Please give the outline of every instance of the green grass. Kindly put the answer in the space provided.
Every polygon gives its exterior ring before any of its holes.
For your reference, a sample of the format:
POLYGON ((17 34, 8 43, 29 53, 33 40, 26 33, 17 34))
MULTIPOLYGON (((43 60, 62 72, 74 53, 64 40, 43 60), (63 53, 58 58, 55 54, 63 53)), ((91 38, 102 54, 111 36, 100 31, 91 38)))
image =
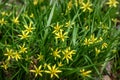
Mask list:
POLYGON ((9 0, 6 0, 6 2, 3 2, 0 0, 0 56, 0 80, 22 80, 20 79, 29 80, 68 80, 100 80, 106 75, 116 75, 113 79, 119 79, 120 61, 119 49, 120 43, 119 44, 120 36, 119 38, 120 33, 120 29, 116 29, 116 24, 120 23, 119 17, 120 13, 120 0, 118 0, 119 4, 116 2, 116 7, 111 4, 111 8, 108 4, 106 4, 109 0, 83 0, 84 2, 77 0, 38 0, 38 3, 34 4, 34 0, 24 0, 9 2, 9 0), (83 7, 89 1, 90 1, 88 8, 85 11, 83 7), (112 66, 110 70, 106 70, 108 62, 113 62, 108 66, 112 66), (35 72, 36 68, 39 72, 35 72), (32 29, 27 31, 27 28, 32 29), (22 47, 25 50, 21 50, 22 47), (78 1, 77 3, 74 1, 78 1))

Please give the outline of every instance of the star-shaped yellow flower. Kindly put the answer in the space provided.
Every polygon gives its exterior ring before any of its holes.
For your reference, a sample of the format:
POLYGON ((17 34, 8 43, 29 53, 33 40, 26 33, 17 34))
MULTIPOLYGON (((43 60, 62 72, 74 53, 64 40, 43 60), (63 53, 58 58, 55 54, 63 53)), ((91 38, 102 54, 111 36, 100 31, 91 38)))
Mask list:
POLYGON ((34 65, 35 70, 34 68, 34 70, 31 70, 29 71, 35 73, 35 77, 39 76, 38 75, 42 76, 42 74, 43 70, 41 70, 42 66, 41 64, 37 69, 36 65, 34 65))
POLYGON ((6 48, 7 52, 3 55, 8 56, 8 60, 12 59, 13 58, 14 58, 13 50, 11 49, 6 48))
POLYGON ((28 33, 26 31, 22 31, 22 34, 21 35, 17 35, 21 37, 20 39, 25 39, 29 37, 28 33))
POLYGON ((82 2, 81 5, 82 5, 81 9, 83 9, 83 12, 87 11, 88 9, 91 13, 92 11, 91 7, 92 5, 89 0, 88 1, 87 3, 82 2))
POLYGON ((58 32, 61 30, 61 25, 60 27, 59 23, 57 23, 56 26, 53 27, 54 29, 53 33, 57 33, 58 32))
POLYGON ((5 60, 4 63, 3 61, 1 67, 5 69, 6 71, 8 69, 10 62, 9 64, 9 60, 5 60))
POLYGON ((91 72, 93 72, 91 70, 85 71, 85 69, 81 69, 80 72, 83 77, 89 77, 91 72))
POLYGON ((59 38, 60 39, 64 42, 67 37, 68 39, 67 32, 64 32, 63 34, 63 30, 61 30, 57 33, 54 34, 56 35, 55 38, 58 39, 59 38))
POLYGON ((21 46, 19 46, 20 50, 19 53, 27 53, 27 48, 25 47, 25 43, 21 46))
POLYGON ((19 25, 19 21, 17 16, 15 19, 15 16, 12 20, 13 23, 17 25, 19 25))
POLYGON ((18 61, 18 59, 21 59, 21 56, 16 50, 13 54, 15 55, 13 56, 16 61, 18 61))
POLYGON ((33 32, 31 31, 36 28, 31 27, 32 23, 30 22, 29 27, 28 25, 24 25, 25 29, 25 32, 28 33, 33 32))
POLYGON ((44 55, 40 54, 36 55, 38 56, 37 59, 37 60, 42 61, 44 59, 44 55))
POLYGON ((102 45, 102 49, 109 47, 108 46, 108 45, 105 41, 102 45))
POLYGON ((95 50, 96 56, 102 51, 96 47, 95 46, 95 50))
POLYGON ((97 39, 94 35, 93 33, 90 37, 89 42, 92 44, 97 42, 97 39))
POLYGON ((117 3, 118 4, 120 3, 116 0, 110 0, 107 2, 105 3, 109 5, 109 7, 117 7, 117 3))
POLYGON ((61 73, 63 71, 57 69, 59 68, 56 68, 56 65, 52 66, 52 67, 49 65, 47 65, 48 68, 49 69, 44 72, 51 74, 51 78, 53 78, 55 75, 58 79, 60 77, 56 74, 58 73, 61 73))
POLYGON ((36 5, 38 4, 38 0, 33 0, 33 4, 36 5))
POLYGON ((0 25, 3 25, 7 23, 8 22, 4 20, 4 19, 3 17, 0 21, 0 25))
POLYGON ((86 45, 90 46, 89 45, 91 44, 89 40, 86 38, 85 39, 83 44, 86 45))
POLYGON ((59 53, 62 51, 58 50, 58 48, 55 49, 57 50, 50 49, 53 51, 52 54, 54 57, 56 61, 57 58, 61 58, 61 57, 59 53))
POLYGON ((4 11, 0 13, 2 14, 0 15, 4 16, 8 16, 8 13, 4 11))
POLYGON ((73 54, 75 54, 75 50, 71 50, 69 46, 68 48, 66 48, 63 52, 62 50, 63 56, 64 54, 63 61, 65 58, 68 64, 69 62, 69 60, 73 60, 72 57, 73 54))

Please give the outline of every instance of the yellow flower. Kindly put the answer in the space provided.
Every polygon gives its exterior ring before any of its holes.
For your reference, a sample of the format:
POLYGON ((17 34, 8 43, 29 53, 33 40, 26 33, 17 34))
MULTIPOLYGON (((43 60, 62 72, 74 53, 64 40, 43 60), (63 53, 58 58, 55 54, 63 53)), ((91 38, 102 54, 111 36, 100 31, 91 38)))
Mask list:
POLYGON ((61 58, 60 54, 58 54, 62 51, 58 50, 58 49, 57 47, 55 51, 52 50, 54 49, 50 49, 53 51, 52 54, 54 57, 56 61, 56 58, 61 58))
POLYGON ((29 71, 35 73, 35 77, 39 76, 38 75, 42 76, 42 72, 43 72, 45 71, 41 70, 42 66, 41 64, 37 69, 36 65, 34 65, 35 70, 34 68, 34 70, 31 70, 29 71))
POLYGON ((27 48, 25 48, 25 42, 22 46, 18 46, 20 47, 20 49, 19 53, 27 53, 27 48))
POLYGON ((119 21, 116 17, 115 20, 113 17, 112 20, 114 23, 120 22, 120 19, 119 21))
POLYGON ((17 59, 21 59, 21 56, 16 50, 13 54, 14 54, 13 58, 14 57, 17 62, 19 60, 17 59))
POLYGON ((63 65, 61 61, 59 62, 58 63, 58 67, 64 66, 63 65))
POLYGON ((15 19, 15 16, 12 20, 13 23, 17 25, 19 24, 19 21, 17 16, 15 19))
POLYGON ((1 15, 4 16, 8 16, 8 13, 7 13, 3 11, 2 13, 1 11, 1 15))
POLYGON ((72 8, 72 0, 70 0, 67 5, 66 11, 65 14, 66 16, 72 8))
POLYGON ((12 49, 10 49, 6 48, 7 52, 3 55, 8 56, 8 60, 12 59, 13 57, 14 59, 14 54, 12 53, 14 53, 12 49))
POLYGON ((2 63, 1 67, 5 69, 6 70, 7 70, 9 66, 7 65, 9 65, 9 61, 7 59, 6 61, 2 63))
POLYGON ((112 50, 113 53, 117 53, 117 50, 115 49, 112 50))
POLYGON ((8 56, 8 59, 6 60, 15 59, 17 62, 19 58, 20 59, 21 59, 21 55, 16 51, 15 52, 11 49, 6 48, 7 52, 3 55, 8 56))
POLYGON ((34 18, 34 14, 32 12, 30 15, 30 18, 34 18))
POLYGON ((22 14, 24 17, 28 17, 28 12, 26 11, 22 14))
POLYGON ((91 35, 89 40, 91 44, 96 43, 97 42, 97 38, 94 37, 94 35, 95 34, 91 35))
POLYGON ((75 6, 78 7, 78 0, 75 0, 75 6))
POLYGON ((107 43, 103 43, 102 45, 102 49, 107 48, 108 44, 107 43))
POLYGON ((4 19, 3 17, 0 21, 0 25, 4 25, 8 22, 4 20, 4 19))
POLYGON ((69 60, 73 60, 72 57, 73 54, 75 54, 75 50, 71 50, 69 46, 68 48, 66 48, 63 52, 62 50, 63 56, 64 54, 63 61, 65 58, 68 64, 69 62, 69 60))
POLYGON ((95 42, 99 42, 103 41, 103 38, 102 37, 98 37, 100 38, 95 42))
POLYGON ((70 21, 66 22, 66 23, 65 27, 70 28, 68 27, 72 28, 72 26, 74 23, 70 21))
POLYGON ((72 7, 72 0, 70 0, 67 5, 67 9, 70 11, 72 7))
POLYGON ((38 3, 38 0, 34 0, 33 3, 35 5, 39 4, 38 3))
POLYGON ((80 5, 83 3, 83 0, 78 0, 80 5))
POLYGON ((86 25, 85 30, 88 30, 89 28, 89 26, 87 26, 86 25))
POLYGON ((28 33, 24 31, 23 30, 21 35, 17 35, 21 37, 20 39, 25 39, 29 37, 28 33))
POLYGON ((58 22, 57 24, 54 28, 53 26, 54 30, 53 33, 56 33, 60 31, 61 27, 58 22))
POLYGON ((70 0, 67 5, 66 14, 69 13, 69 12, 72 8, 72 0, 70 0))
POLYGON ((33 32, 31 31, 36 28, 31 27, 32 23, 30 22, 29 27, 28 25, 24 25, 25 29, 25 32, 29 34, 31 32, 33 32))
POLYGON ((116 0, 110 0, 107 2, 105 3, 109 5, 109 7, 117 7, 117 3, 118 4, 120 3, 116 0))
POLYGON ((110 28, 105 24, 102 24, 102 29, 107 30, 110 28))
POLYGON ((85 71, 85 69, 81 69, 83 70, 80 70, 81 75, 84 77, 90 77, 90 73, 93 72, 91 70, 85 71))
POLYGON ((92 43, 86 38, 85 37, 84 44, 84 45, 88 45, 88 46, 92 43))
POLYGON ((44 66, 44 69, 49 65, 51 64, 49 63, 50 64, 44 63, 43 68, 44 66))
POLYGON ((8 64, 4 63, 0 66, 3 67, 6 71, 8 67, 8 64))
POLYGON ((86 10, 90 10, 88 11, 92 12, 92 9, 90 8, 92 5, 89 0, 88 1, 87 3, 82 2, 81 5, 82 5, 81 10, 82 8, 84 13, 86 10))
POLYGON ((89 39, 85 38, 84 43, 84 45, 88 45, 89 46, 91 44, 97 43, 102 41, 103 40, 101 36, 99 39, 94 36, 94 34, 92 34, 89 39))
POLYGON ((101 52, 100 49, 98 49, 95 47, 96 56, 101 52))
POLYGON ((109 29, 109 27, 105 24, 100 23, 101 25, 101 27, 100 28, 104 31, 102 32, 107 33, 109 29))
POLYGON ((48 66, 47 64, 48 70, 45 71, 45 72, 50 74, 52 79, 55 75, 58 79, 60 77, 56 74, 58 73, 61 73, 63 71, 57 69, 59 68, 56 68, 56 65, 52 66, 52 68, 49 64, 48 66))
POLYGON ((67 33, 68 32, 63 33, 63 30, 60 30, 60 32, 54 34, 56 35, 55 38, 58 39, 58 38, 62 40, 64 43, 65 38, 68 38, 67 33))
POLYGON ((44 55, 40 54, 36 55, 38 56, 37 59, 37 60, 42 61, 44 59, 44 55))

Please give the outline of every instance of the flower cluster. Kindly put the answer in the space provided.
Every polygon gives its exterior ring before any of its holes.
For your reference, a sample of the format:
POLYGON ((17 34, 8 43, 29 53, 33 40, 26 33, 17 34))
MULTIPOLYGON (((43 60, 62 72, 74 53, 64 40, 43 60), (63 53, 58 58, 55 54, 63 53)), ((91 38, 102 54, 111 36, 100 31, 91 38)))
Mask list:
POLYGON ((84 45, 88 45, 88 46, 95 43, 101 42, 103 40, 102 37, 98 38, 93 35, 95 34, 93 34, 89 37, 91 38, 85 38, 84 43, 84 45))
POLYGON ((120 65, 116 59, 119 59, 119 36, 120 35, 119 26, 120 20, 118 19, 119 15, 119 0, 103 0, 105 1, 99 0, 24 0, 20 1, 16 0, 15 2, 8 1, 4 2, 4 0, 0 2, 0 54, 1 52, 0 59, 0 69, 2 77, 0 77, 1 80, 13 79, 18 80, 16 79, 35 80, 75 80, 73 79, 82 80, 86 80, 93 79, 98 76, 98 80, 101 80, 102 73, 107 71, 106 65, 109 61, 113 61, 112 65, 116 65, 113 69, 113 74, 117 70, 120 65))
POLYGON ((25 29, 26 30, 22 30, 22 34, 17 36, 20 36, 20 39, 27 39, 29 36, 30 38, 29 33, 31 33, 33 29, 36 29, 32 27, 31 28, 32 23, 30 22, 28 27, 28 25, 24 25, 25 29))
POLYGON ((34 69, 29 71, 35 73, 35 77, 37 77, 39 74, 41 77, 43 72, 47 73, 51 75, 51 77, 52 79, 55 75, 58 79, 60 77, 56 74, 58 73, 61 73, 62 71, 58 69, 59 68, 55 66, 57 65, 52 66, 48 65, 46 65, 48 69, 49 70, 44 70, 40 69, 42 68, 42 65, 40 65, 37 69, 36 65, 34 65, 34 69))
POLYGON ((64 30, 63 31, 62 26, 57 23, 57 25, 53 27, 54 29, 53 33, 55 34, 55 38, 58 39, 60 39, 64 42, 67 37, 68 39, 67 32, 63 32, 64 30))

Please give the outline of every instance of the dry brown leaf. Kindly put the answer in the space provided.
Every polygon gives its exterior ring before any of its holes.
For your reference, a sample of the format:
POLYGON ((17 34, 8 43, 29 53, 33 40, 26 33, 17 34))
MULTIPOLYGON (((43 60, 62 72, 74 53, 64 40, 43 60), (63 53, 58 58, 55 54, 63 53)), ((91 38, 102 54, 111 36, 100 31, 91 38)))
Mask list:
POLYGON ((103 75, 103 79, 101 80, 113 80, 107 75, 103 75))

